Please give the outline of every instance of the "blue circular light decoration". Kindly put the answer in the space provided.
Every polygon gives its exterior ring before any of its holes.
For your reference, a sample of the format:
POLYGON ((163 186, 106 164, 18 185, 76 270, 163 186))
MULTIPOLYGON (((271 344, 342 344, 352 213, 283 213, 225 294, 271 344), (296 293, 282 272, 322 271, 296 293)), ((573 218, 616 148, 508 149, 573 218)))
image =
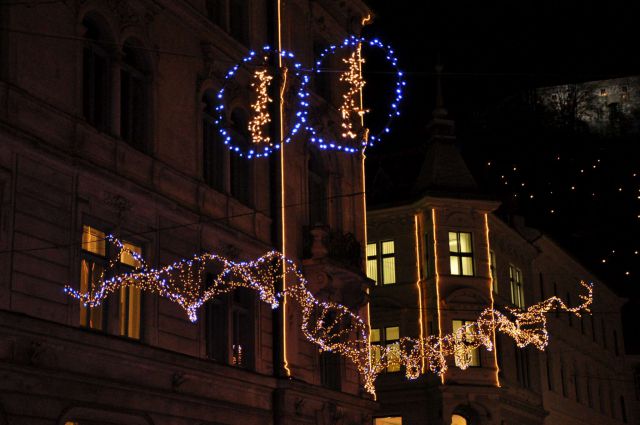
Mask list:
MULTIPOLYGON (((230 151, 238 155, 249 159, 254 158, 266 157, 281 147, 280 142, 266 144, 262 144, 258 147, 245 150, 238 145, 223 125, 225 121, 225 91, 226 85, 236 74, 242 64, 249 64, 266 55, 280 55, 281 57, 290 61, 294 59, 294 53, 287 51, 279 51, 267 45, 261 49, 261 55, 252 50, 241 62, 230 69, 225 76, 223 87, 218 92, 216 98, 216 105, 215 109, 217 113, 215 123, 224 143, 230 151)), ((306 88, 309 81, 309 75, 304 75, 301 71, 301 64, 294 62, 293 67, 294 74, 300 81, 297 91, 298 106, 295 114, 295 118, 290 131, 284 138, 284 143, 289 143, 293 137, 301 130, 302 126, 306 126, 309 102, 308 103, 309 94, 306 88)))
POLYGON ((348 145, 344 140, 326 140, 318 135, 317 131, 309 125, 304 127, 310 134, 312 143, 324 150, 336 150, 351 153, 356 153, 367 147, 379 142, 385 134, 390 132, 391 125, 396 117, 400 115, 399 106, 403 97, 403 88, 406 84, 403 72, 398 68, 397 59, 391 46, 386 45, 376 38, 369 40, 362 37, 350 36, 340 44, 328 46, 315 61, 314 74, 320 73, 322 65, 327 57, 333 55, 336 51, 344 49, 357 47, 359 45, 380 49, 385 53, 386 60, 392 67, 395 70, 396 78, 394 89, 395 95, 387 113, 387 120, 383 127, 374 134, 369 134, 368 140, 361 140, 361 149, 348 145))

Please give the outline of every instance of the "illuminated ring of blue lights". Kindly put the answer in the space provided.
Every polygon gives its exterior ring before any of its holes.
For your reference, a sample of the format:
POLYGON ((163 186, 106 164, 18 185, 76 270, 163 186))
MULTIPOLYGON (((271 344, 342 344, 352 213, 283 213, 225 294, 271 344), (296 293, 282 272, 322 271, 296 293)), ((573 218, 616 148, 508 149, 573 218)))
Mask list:
MULTIPOLYGON (((230 151, 248 159, 254 158, 266 157, 275 151, 280 149, 281 145, 279 142, 261 146, 257 149, 252 148, 245 152, 242 148, 235 144, 229 132, 224 128, 223 124, 225 121, 224 111, 225 107, 225 100, 224 96, 225 92, 226 84, 234 77, 241 65, 251 62, 257 58, 262 57, 262 54, 279 54, 282 58, 293 59, 295 55, 291 52, 283 50, 279 52, 267 45, 262 48, 261 54, 252 51, 238 64, 233 67, 226 73, 223 86, 218 92, 216 98, 216 105, 215 109, 217 113, 215 123, 224 143, 230 151)), ((288 143, 299 132, 302 127, 306 125, 308 113, 308 102, 309 94, 306 88, 309 81, 309 76, 301 74, 301 65, 294 62, 293 66, 294 70, 294 75, 299 78, 300 82, 297 90, 298 106, 295 116, 295 121, 289 133, 284 138, 284 143, 288 143)))
MULTIPOLYGON (((390 105, 386 123, 378 133, 369 135, 368 140, 362 140, 362 148, 373 145, 381 140, 383 135, 390 132, 391 125, 396 117, 400 115, 399 106, 403 96, 403 88, 406 84, 403 72, 398 68, 397 59, 391 46, 386 45, 376 38, 369 40, 362 37, 350 36, 340 44, 336 45, 332 45, 325 49, 316 60, 314 70, 314 74, 321 72, 321 67, 325 59, 339 50, 351 47, 356 47, 361 43, 363 47, 366 46, 382 49, 385 53, 387 62, 394 68, 396 74, 395 91, 395 97, 390 105)), ((310 132, 311 136, 311 142, 315 144, 321 149, 331 149, 351 153, 357 153, 360 149, 345 145, 345 141, 328 141, 318 136, 317 131, 309 126, 305 126, 306 130, 310 132)))

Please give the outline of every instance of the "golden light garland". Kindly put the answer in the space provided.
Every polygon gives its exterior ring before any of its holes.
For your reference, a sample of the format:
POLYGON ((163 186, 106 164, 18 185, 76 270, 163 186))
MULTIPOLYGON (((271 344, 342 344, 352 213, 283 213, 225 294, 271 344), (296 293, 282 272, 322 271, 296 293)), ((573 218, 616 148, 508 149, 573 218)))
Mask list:
POLYGON ((256 101, 250 105, 253 111, 252 117, 249 123, 248 128, 251 134, 252 142, 257 144, 262 143, 269 144, 271 140, 269 136, 265 134, 264 127, 272 121, 268 109, 268 104, 273 101, 268 94, 268 88, 273 76, 269 75, 267 69, 255 71, 252 77, 251 87, 256 88, 256 101))
POLYGON ((464 325, 453 333, 439 337, 434 335, 423 338, 401 338, 396 346, 377 347, 377 356, 370 356, 367 324, 351 310, 340 304, 318 300, 308 289, 308 282, 294 263, 276 251, 272 251, 253 261, 236 262, 212 253, 199 254, 158 269, 148 268, 141 256, 128 248, 116 238, 110 235, 106 237, 116 248, 116 254, 90 292, 82 292, 65 285, 65 292, 82 302, 86 308, 99 306, 109 295, 122 287, 133 286, 145 291, 156 293, 177 303, 186 311, 190 320, 196 322, 199 308, 210 299, 239 287, 251 288, 258 292, 260 299, 276 309, 285 296, 299 307, 302 315, 301 329, 305 337, 324 351, 336 352, 351 361, 358 370, 366 391, 375 395, 375 378, 390 365, 403 365, 408 379, 416 379, 423 371, 423 363, 432 372, 443 376, 447 369, 447 357, 453 356, 458 367, 465 370, 471 362, 473 350, 483 346, 488 350, 493 350, 493 332, 501 332, 514 339, 518 347, 532 345, 542 351, 548 343, 546 314, 552 310, 561 310, 574 314, 588 313, 593 299, 593 284, 581 282, 588 294, 580 296, 582 303, 575 307, 567 306, 559 297, 552 297, 523 310, 507 308, 507 315, 489 307, 483 311, 476 322, 464 325), (131 255, 139 264, 134 272, 118 274, 106 279, 105 275, 115 270, 117 260, 124 253, 131 255), (283 277, 288 282, 286 290, 280 293, 275 292, 275 283, 283 277))
POLYGON ((349 88, 343 95, 343 101, 339 109, 341 114, 342 120, 341 126, 343 130, 342 135, 343 138, 355 139, 358 135, 353 129, 352 113, 357 114, 362 122, 366 110, 362 108, 360 100, 360 94, 366 83, 362 76, 361 69, 361 65, 365 62, 361 54, 361 46, 359 43, 349 57, 341 60, 348 65, 348 69, 340 75, 339 81, 347 83, 349 88))

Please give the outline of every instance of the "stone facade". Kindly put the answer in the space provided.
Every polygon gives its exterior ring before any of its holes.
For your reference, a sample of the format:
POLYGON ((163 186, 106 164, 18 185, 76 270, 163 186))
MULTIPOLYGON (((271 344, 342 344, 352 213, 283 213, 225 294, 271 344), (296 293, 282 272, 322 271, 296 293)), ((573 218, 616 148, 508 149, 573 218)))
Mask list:
POLYGON ((511 227, 494 214, 499 203, 482 196, 455 146, 452 121, 434 113, 422 168, 406 201, 370 207, 368 213, 368 276, 378 281, 371 293, 371 327, 380 331, 380 344, 392 343, 384 334, 399 328, 394 338, 447 334, 466 321, 474 321, 485 308, 494 305, 499 311, 518 306, 526 307, 556 295, 572 305, 580 303, 578 295, 585 291, 578 283, 582 280, 595 283, 593 314, 580 318, 564 313, 548 315, 550 342, 545 353, 532 348, 518 349, 511 337, 497 334, 495 351, 478 350, 471 367, 460 371, 452 357, 448 359, 450 367, 441 379, 432 373, 408 382, 402 371, 386 372, 377 379, 381 407, 377 425, 406 425, 429 424, 445 425, 586 424, 611 424, 634 423, 638 421, 631 366, 624 352, 620 311, 624 301, 545 235, 516 221, 511 227))
MULTIPOLYGON (((332 201, 310 206, 309 162, 314 153, 307 143, 290 143, 285 151, 285 225, 282 233, 278 159, 239 160, 223 148, 211 133, 209 95, 220 87, 226 70, 243 58, 251 47, 261 47, 274 37, 274 2, 259 0, 110 1, 74 0, 30 5, 18 3, 0 7, 0 352, 0 423, 14 424, 368 424, 376 406, 362 391, 356 370, 342 360, 327 362, 300 332, 300 312, 288 307, 286 318, 250 295, 224 298, 224 344, 221 357, 214 359, 213 335, 204 308, 199 321, 192 325, 183 310, 166 299, 143 293, 137 307, 134 299, 108 301, 100 320, 87 321, 79 303, 62 293, 65 283, 80 289, 84 266, 94 259, 81 243, 88 227, 104 233, 110 232, 139 247, 148 264, 156 267, 207 250, 235 259, 254 259, 286 240, 286 254, 303 267, 317 296, 345 303, 363 315, 367 281, 358 267, 321 249, 304 256, 311 213, 324 207, 322 227, 358 246, 365 235, 360 157, 329 153, 315 159, 315 170, 322 168, 321 199, 332 201), (231 344, 238 333, 253 354, 239 363, 231 344), (131 331, 134 309, 139 317, 139 331, 131 331), (286 376, 284 355, 291 375, 286 376), (238 331, 236 319, 245 325, 238 331)), ((358 33, 367 10, 360 1, 298 1, 282 2, 282 47, 295 51, 306 66, 312 65, 314 45, 341 41, 347 34, 358 33)), ((243 72, 228 94, 231 105, 248 111, 250 99, 243 72)), ((330 118, 337 113, 332 100, 312 94, 312 106, 330 118)), ((287 102, 284 114, 293 110, 287 102)))

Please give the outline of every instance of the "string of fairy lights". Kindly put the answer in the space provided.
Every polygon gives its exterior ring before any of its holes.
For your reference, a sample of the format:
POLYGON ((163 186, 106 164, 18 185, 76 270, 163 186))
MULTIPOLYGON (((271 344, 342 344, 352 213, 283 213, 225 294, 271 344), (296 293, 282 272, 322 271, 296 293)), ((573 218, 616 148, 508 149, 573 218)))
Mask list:
POLYGON ((160 268, 149 268, 140 254, 133 251, 111 234, 106 238, 116 249, 116 255, 86 293, 67 285, 64 291, 90 308, 99 306, 111 294, 124 287, 133 286, 143 291, 158 294, 176 303, 184 309, 192 322, 197 321, 199 308, 209 300, 240 287, 249 288, 257 292, 261 301, 277 309, 284 296, 297 305, 302 316, 301 330, 304 336, 321 350, 338 353, 353 363, 359 373, 366 391, 375 395, 375 381, 377 376, 391 365, 403 365, 408 379, 415 379, 427 370, 442 375, 447 371, 447 358, 453 357, 457 366, 465 370, 470 364, 474 350, 482 346, 493 351, 493 332, 500 332, 512 338, 518 347, 531 346, 543 351, 549 340, 546 315, 553 310, 561 310, 579 317, 589 312, 593 299, 593 284, 581 282, 586 294, 580 294, 581 304, 571 307, 555 296, 522 310, 506 307, 506 313, 490 308, 483 310, 475 322, 469 323, 450 334, 420 338, 402 337, 397 345, 378 347, 373 356, 368 338, 368 326, 364 320, 345 306, 334 302, 318 300, 308 288, 308 282, 294 262, 273 250, 253 261, 233 261, 213 253, 197 254, 160 268), (137 261, 137 268, 132 272, 115 274, 117 260, 125 252, 137 261), (276 282, 284 278, 289 282, 285 291, 276 292, 276 282))

